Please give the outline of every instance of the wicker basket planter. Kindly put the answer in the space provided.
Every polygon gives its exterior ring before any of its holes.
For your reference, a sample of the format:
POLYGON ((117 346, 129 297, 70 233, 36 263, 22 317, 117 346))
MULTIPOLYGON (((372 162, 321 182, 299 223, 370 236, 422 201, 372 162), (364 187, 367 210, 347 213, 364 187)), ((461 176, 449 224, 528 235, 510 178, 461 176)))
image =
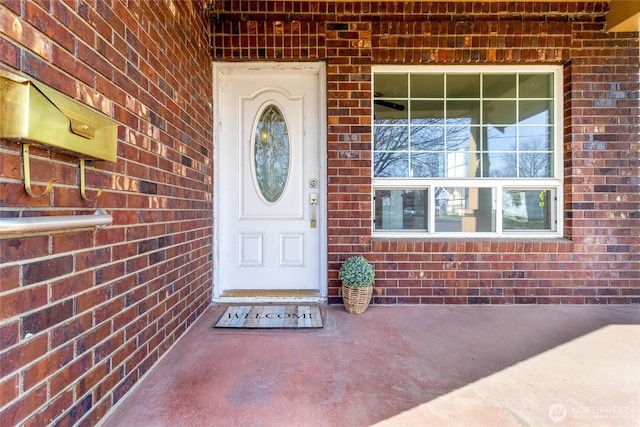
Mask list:
POLYGON ((358 314, 362 313, 367 309, 372 297, 375 272, 373 266, 362 256, 351 256, 340 266, 339 277, 342 282, 342 292, 343 300, 346 311, 352 314, 358 314))
POLYGON ((367 309, 372 297, 373 290, 373 286, 363 287, 349 287, 342 284, 342 292, 343 300, 346 311, 352 314, 361 314, 367 309))

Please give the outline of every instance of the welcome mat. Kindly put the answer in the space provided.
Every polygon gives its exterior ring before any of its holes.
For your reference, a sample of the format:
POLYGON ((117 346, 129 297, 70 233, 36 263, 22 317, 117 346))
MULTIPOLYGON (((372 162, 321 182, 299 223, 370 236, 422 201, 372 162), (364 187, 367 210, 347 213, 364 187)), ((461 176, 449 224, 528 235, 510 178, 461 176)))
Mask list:
POLYGON ((319 308, 318 306, 308 306, 286 305, 281 306, 267 305, 254 305, 252 306, 229 306, 216 324, 214 328, 253 328, 258 329, 281 328, 322 328, 323 324, 319 308))

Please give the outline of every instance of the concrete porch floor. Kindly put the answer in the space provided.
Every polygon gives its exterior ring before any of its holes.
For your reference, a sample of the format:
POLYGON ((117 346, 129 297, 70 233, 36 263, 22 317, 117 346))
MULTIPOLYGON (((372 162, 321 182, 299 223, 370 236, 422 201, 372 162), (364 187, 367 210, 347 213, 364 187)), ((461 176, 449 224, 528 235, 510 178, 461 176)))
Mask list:
POLYGON ((362 315, 347 314, 342 306, 321 306, 324 328, 313 330, 233 330, 212 328, 227 306, 213 304, 123 402, 103 421, 103 427, 128 426, 412 426, 640 426, 640 306, 372 306, 362 315))

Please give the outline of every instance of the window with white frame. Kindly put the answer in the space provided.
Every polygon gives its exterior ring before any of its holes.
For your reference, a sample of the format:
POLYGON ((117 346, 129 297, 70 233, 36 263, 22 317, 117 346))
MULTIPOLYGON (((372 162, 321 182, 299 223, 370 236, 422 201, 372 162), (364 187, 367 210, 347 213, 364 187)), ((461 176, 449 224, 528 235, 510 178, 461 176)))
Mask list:
POLYGON ((561 68, 553 66, 510 66, 402 67, 376 66, 373 70, 373 158, 374 232, 379 235, 446 236, 561 236, 562 178, 562 147, 561 68))

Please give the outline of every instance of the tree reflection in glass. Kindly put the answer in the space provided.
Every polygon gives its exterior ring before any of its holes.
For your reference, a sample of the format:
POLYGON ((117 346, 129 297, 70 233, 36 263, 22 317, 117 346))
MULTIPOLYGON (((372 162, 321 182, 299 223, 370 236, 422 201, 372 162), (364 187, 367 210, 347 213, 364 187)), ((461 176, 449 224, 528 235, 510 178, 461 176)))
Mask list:
POLYGON ((278 200, 284 192, 289 174, 290 150, 288 131, 285 119, 279 108, 274 105, 269 105, 263 111, 256 126, 254 142, 254 162, 256 179, 261 192, 265 199, 272 203, 278 200))

